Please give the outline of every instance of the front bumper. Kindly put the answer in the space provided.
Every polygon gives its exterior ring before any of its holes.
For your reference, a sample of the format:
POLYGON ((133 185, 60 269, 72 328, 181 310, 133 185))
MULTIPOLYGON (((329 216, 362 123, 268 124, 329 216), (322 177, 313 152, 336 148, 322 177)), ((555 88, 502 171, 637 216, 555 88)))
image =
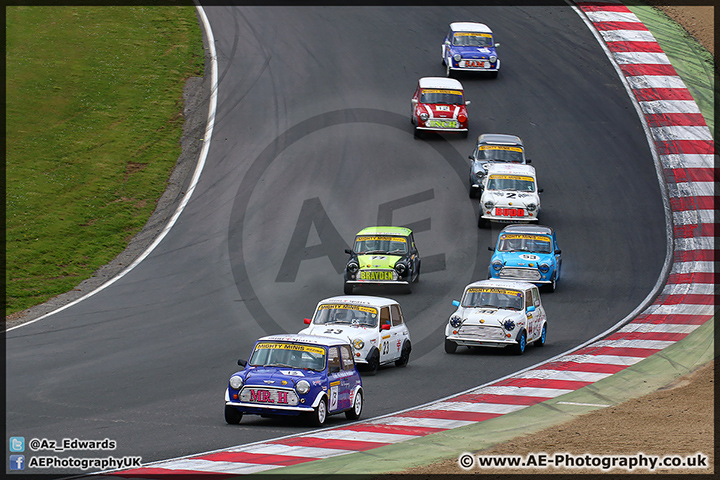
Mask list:
POLYGON ((418 126, 416 130, 430 131, 443 132, 452 133, 456 132, 459 133, 463 132, 467 132, 470 130, 467 128, 449 128, 427 127, 422 127, 418 126))
POLYGON ((514 339, 500 340, 479 339, 465 336, 455 335, 446 336, 447 339, 456 343, 460 346, 474 346, 485 347, 502 348, 518 344, 514 339))
POLYGON ((510 224, 514 223, 518 223, 539 222, 536 214, 532 216, 513 217, 490 215, 492 214, 484 214, 480 216, 486 220, 499 223, 505 223, 510 224))
MULTIPOLYGON (((494 67, 493 66, 485 67, 465 66, 465 62, 475 60, 473 59, 464 59, 457 63, 453 58, 450 63, 450 70, 461 71, 489 72, 495 72, 499 71, 500 67, 500 60, 497 60, 494 67)), ((485 62, 491 65, 489 62, 485 62)))
POLYGON ((349 284, 364 285, 409 285, 409 281, 405 280, 348 280, 345 282, 349 284))
POLYGON ((271 406, 240 402, 227 401, 224 403, 228 406, 237 407, 239 411, 249 414, 266 415, 297 415, 303 412, 309 412, 314 409, 311 405, 303 406, 271 406))

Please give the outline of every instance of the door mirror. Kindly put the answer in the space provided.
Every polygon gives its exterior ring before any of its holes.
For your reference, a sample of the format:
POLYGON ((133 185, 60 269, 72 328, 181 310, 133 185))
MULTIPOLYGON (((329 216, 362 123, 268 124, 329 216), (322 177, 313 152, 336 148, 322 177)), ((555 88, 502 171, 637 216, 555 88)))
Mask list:
POLYGON ((526 311, 529 313, 535 311, 535 306, 529 306, 531 307, 527 307, 526 311))
POLYGON ((489 246, 488 249, 490 251, 494 252, 494 247, 489 246))
POLYGON ((347 254, 351 254, 353 253, 352 250, 348 249, 346 249, 343 251, 347 254))
POLYGON ((247 363, 246 361, 242 359, 238 359, 237 364, 240 366, 244 367, 248 364, 247 363))
POLYGON ((381 330, 389 330, 391 328, 390 324, 382 324, 381 326, 381 330))
POLYGON ((336 373, 340 371, 340 366, 336 365, 332 366, 329 366, 328 371, 330 373, 336 373))
POLYGON ((559 255, 561 254, 561 250, 560 249, 556 249, 558 250, 555 250, 555 254, 559 255))
POLYGON ((453 306, 457 307, 461 306, 460 305, 459 301, 455 300, 453 300, 452 303, 453 306))
POLYGON ((495 43, 495 47, 501 46, 500 45, 500 43, 495 43))
POLYGON ((538 193, 543 193, 544 189, 543 188, 539 188, 538 191, 538 193))
POLYGON ((304 324, 308 324, 307 325, 311 324, 311 319, 307 318, 304 318, 304 324))
POLYGON ((532 160, 530 159, 526 159, 526 164, 531 164, 532 162, 532 160))
POLYGON ((413 98, 411 101, 411 103, 416 105, 417 103, 418 105, 418 100, 417 98, 413 98))
POLYGON ((465 105, 470 105, 471 103, 471 101, 470 100, 466 100, 465 103, 465 105))

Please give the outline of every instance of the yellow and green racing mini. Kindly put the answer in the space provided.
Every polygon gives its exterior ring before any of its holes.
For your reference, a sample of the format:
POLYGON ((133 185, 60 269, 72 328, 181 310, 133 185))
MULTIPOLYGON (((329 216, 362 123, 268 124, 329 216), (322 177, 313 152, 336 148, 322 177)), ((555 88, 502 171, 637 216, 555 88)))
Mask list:
POLYGON ((411 291, 411 284, 419 280, 420 274, 421 260, 415 242, 412 230, 404 227, 384 226, 376 226, 363 229, 356 236, 353 248, 345 250, 350 256, 345 269, 344 278, 344 294, 351 294, 355 286, 362 285, 405 285, 411 291))

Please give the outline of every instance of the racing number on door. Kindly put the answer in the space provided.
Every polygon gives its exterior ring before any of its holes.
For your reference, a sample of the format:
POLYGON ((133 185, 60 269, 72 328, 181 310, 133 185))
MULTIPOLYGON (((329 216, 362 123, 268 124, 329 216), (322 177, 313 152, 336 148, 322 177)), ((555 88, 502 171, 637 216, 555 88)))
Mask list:
POLYGON ((389 353, 389 346, 390 342, 388 341, 386 341, 382 343, 382 355, 388 355, 389 353))
POLYGON ((330 390, 330 401, 329 410, 331 411, 337 409, 338 397, 338 386, 332 386, 330 390))

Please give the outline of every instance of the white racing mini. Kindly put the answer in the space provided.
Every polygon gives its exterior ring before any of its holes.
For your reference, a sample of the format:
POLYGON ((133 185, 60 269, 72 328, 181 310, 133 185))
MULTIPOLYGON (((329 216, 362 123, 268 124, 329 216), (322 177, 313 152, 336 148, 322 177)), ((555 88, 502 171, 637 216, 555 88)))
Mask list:
POLYGON ((489 165, 481 186, 481 196, 479 204, 478 228, 484 228, 489 221, 504 223, 537 222, 540 210, 540 199, 539 194, 543 191, 537 187, 537 178, 534 167, 527 165, 501 163, 489 165))
POLYGON ((543 346, 546 340, 547 326, 546 315, 540 299, 538 287, 526 282, 498 280, 482 280, 466 286, 461 302, 453 301, 457 309, 450 317, 445 329, 445 353, 454 353, 458 346, 509 347, 520 356, 525 350, 527 344, 532 343, 536 346, 543 346))
POLYGON ((335 337, 349 342, 353 347, 353 356, 356 363, 364 366, 367 373, 374 376, 379 366, 393 362, 399 367, 404 367, 408 363, 411 350, 411 343, 409 331, 405 323, 400 305, 395 300, 373 296, 337 296, 320 301, 312 318, 303 320, 309 326, 298 333, 305 334, 335 337))

